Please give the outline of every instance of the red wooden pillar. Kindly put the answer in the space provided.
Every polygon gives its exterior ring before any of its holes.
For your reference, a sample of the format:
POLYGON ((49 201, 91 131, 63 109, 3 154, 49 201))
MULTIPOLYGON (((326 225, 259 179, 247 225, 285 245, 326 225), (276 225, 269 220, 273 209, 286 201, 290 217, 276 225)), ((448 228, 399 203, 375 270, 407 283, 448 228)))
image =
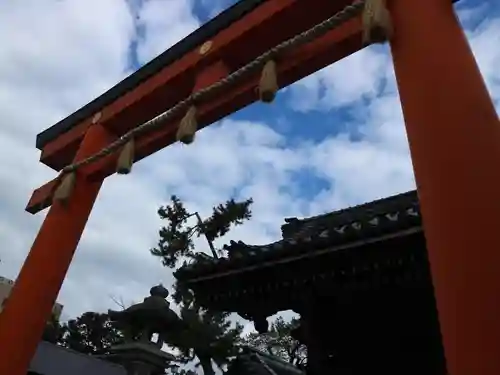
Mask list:
MULTIPOLYGON (((58 203, 53 204, 44 221, 13 287, 7 303, 0 317, 0 375, 25 375, 42 335, 45 325, 48 320, 75 251, 103 181, 89 183, 84 176, 77 175, 74 191, 64 207, 58 203)), ((99 150, 110 142, 110 135, 99 125, 93 125, 87 132, 76 156, 75 160, 82 159, 99 150)))
POLYGON ((409 141, 420 201, 448 368, 451 375, 496 375, 500 374, 500 244, 500 122, 463 31, 456 17, 450 0, 392 0, 390 6, 396 32, 391 45, 395 70, 409 141))

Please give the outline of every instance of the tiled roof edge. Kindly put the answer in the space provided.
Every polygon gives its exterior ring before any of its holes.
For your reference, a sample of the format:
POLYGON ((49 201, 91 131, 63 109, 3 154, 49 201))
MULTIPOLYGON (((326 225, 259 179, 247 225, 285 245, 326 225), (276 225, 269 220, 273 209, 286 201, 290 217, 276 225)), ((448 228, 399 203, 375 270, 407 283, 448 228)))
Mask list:
MULTIPOLYGON (((341 211, 344 212, 369 209, 374 205, 381 205, 388 210, 380 209, 370 215, 366 215, 360 220, 346 222, 319 230, 312 235, 298 238, 288 238, 266 245, 248 245, 240 241, 232 241, 230 245, 224 248, 231 254, 230 258, 215 259, 208 257, 197 263, 182 268, 175 273, 175 277, 182 280, 186 280, 195 277, 221 272, 246 266, 250 263, 254 264, 274 258, 293 256, 305 249, 315 248, 319 249, 366 238, 373 238, 388 233, 393 233, 421 225, 421 218, 415 191, 361 205, 341 211)), ((348 217, 356 217, 355 214, 348 217)))

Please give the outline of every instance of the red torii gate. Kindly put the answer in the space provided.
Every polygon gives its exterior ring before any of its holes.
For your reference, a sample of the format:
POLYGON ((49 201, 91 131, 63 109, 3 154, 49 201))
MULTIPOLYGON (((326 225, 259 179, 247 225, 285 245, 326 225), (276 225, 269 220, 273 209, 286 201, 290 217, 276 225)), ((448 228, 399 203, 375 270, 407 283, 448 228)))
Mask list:
MULTIPOLYGON (((120 140, 121 157, 114 151, 90 163, 68 168, 71 163, 78 163, 106 148, 128 132, 196 92, 224 79, 274 46, 319 23, 326 17, 340 12, 335 27, 311 41, 266 57, 268 61, 263 76, 272 97, 275 76, 281 88, 362 48, 363 24, 357 14, 364 1, 356 1, 350 12, 341 12, 351 0, 244 0, 232 7, 97 99, 38 136, 37 145, 42 151, 41 162, 64 174, 34 191, 26 209, 33 214, 52 205, 17 279, 0 319, 0 375, 24 375, 37 346, 104 178, 115 172, 118 158, 126 170, 130 165, 126 159, 139 160, 174 142, 178 124, 184 114, 184 131, 193 126, 203 127, 257 100, 255 88, 259 86, 259 71, 244 74, 217 93, 182 105, 163 118, 163 126, 120 140)), ((454 12, 451 0, 389 0, 388 8, 393 27, 390 43, 418 189, 448 367, 450 375, 500 375, 500 305, 496 301, 500 284, 500 238, 497 234, 500 184, 500 128, 495 110, 464 34, 454 12)), ((364 12, 372 22, 383 21, 385 0, 367 0, 375 12, 364 12)))

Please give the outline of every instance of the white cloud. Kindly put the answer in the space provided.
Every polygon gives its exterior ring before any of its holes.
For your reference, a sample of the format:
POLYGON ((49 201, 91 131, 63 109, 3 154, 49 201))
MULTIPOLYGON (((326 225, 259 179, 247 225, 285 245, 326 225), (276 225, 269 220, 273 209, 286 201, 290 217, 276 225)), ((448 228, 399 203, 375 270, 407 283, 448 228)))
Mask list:
POLYGON ((321 110, 329 110, 357 103, 362 100, 372 100, 379 94, 384 79, 387 73, 387 67, 389 60, 387 55, 372 47, 358 52, 296 83, 291 91, 292 101, 294 108, 300 111, 321 110))
POLYGON ((37 107, 50 113, 43 112, 37 119, 43 123, 33 124, 31 130, 38 131, 60 117, 75 109, 83 103, 90 100, 124 76, 124 64, 127 58, 129 41, 134 32, 132 20, 126 3, 120 0, 111 0, 104 3, 99 2, 79 0, 67 1, 29 0, 21 5, 15 2, 3 2, 0 6, 0 36, 2 43, 0 54, 0 76, 2 80, 2 103, 10 102, 6 109, 20 113, 20 106, 40 101, 37 107), (94 11, 99 3, 99 12, 94 11), (5 95, 12 95, 10 101, 5 95))
MULTIPOLYGON (((391 60, 387 47, 372 46, 314 74, 292 86, 290 104, 297 112, 323 112, 335 117, 335 111, 346 110, 354 120, 347 124, 348 132, 334 135, 320 143, 313 151, 311 161, 317 172, 331 182, 330 187, 319 194, 313 203, 312 211, 319 211, 323 207, 341 207, 351 203, 358 203, 405 191, 414 187, 414 181, 405 129, 391 60), (353 140, 353 133, 358 138, 353 140)), ((461 21, 467 26, 473 19, 476 27, 467 29, 468 37, 480 68, 497 108, 500 108, 500 50, 496 47, 500 42, 500 18, 485 18, 487 14, 485 6, 478 8, 464 8, 459 14, 461 21)))
POLYGON ((189 0, 180 1, 178 0, 145 0, 141 5, 137 12, 137 24, 141 33, 139 40, 139 45, 137 50, 138 58, 141 63, 147 62, 162 52, 182 39, 190 33, 198 28, 200 24, 198 20, 193 13, 193 1, 189 0))
POLYGON ((500 18, 487 19, 482 22, 473 30, 467 33, 475 53, 475 56, 492 96, 495 101, 497 109, 500 108, 500 72, 498 67, 500 66, 500 51, 498 47, 500 44, 500 18))
POLYGON ((215 17, 220 13, 238 1, 236 0, 199 0, 200 4, 206 9, 209 18, 213 18, 215 17))
MULTIPOLYGON (((34 145, 36 134, 99 95, 128 74, 130 63, 130 46, 136 35, 133 10, 125 0, 114 0, 103 2, 77 0, 67 1, 38 0, 27 3, 1 2, 0 9, 0 109, 3 124, 0 128, 0 178, 2 189, 0 205, 0 238, 2 242, 0 273, 10 277, 15 277, 45 214, 31 216, 23 211, 32 189, 54 177, 55 173, 38 163, 39 154, 34 145)), ((106 182, 60 295, 60 301, 66 305, 66 315, 72 316, 87 310, 102 310, 112 305, 108 295, 122 296, 127 300, 141 299, 150 285, 171 277, 167 270, 148 254, 148 248, 155 244, 157 228, 156 210, 164 195, 152 190, 147 178, 121 179, 115 176, 106 182), (133 196, 146 199, 129 199, 133 196)), ((188 3, 180 1, 169 4, 164 21, 176 24, 180 34, 175 34, 168 26, 156 31, 166 34, 161 43, 172 44, 183 37, 188 29, 193 29, 193 18, 187 18, 188 3)), ((141 18, 146 30, 142 45, 144 49, 153 49, 162 35, 152 33, 161 21, 150 26, 148 11, 155 4, 151 2, 141 2, 144 8, 141 18)))
MULTIPOLYGON (((207 216, 212 206, 233 196, 255 200, 253 221, 233 231, 227 239, 240 239, 249 243, 265 243, 278 237, 283 217, 308 215, 410 189, 413 181, 406 139, 387 47, 364 50, 294 85, 287 93, 301 112, 324 112, 333 117, 337 110, 348 110, 356 137, 346 133, 325 138, 316 145, 304 142, 291 146, 278 130, 278 120, 264 119, 258 122, 228 120, 200 132, 193 146, 174 145, 136 165, 131 176, 114 176, 106 181, 60 295, 70 317, 87 310, 103 310, 113 306, 110 295, 132 301, 141 299, 153 283, 171 281, 171 273, 149 255, 148 249, 156 243, 159 224, 155 210, 172 194, 181 195, 189 209, 207 216), (294 189, 294 173, 306 170, 327 181, 327 188, 311 198, 294 189)), ((0 109, 3 118, 0 128, 0 229, 1 253, 0 274, 15 277, 45 215, 30 216, 22 211, 32 191, 56 174, 39 164, 34 142, 37 133, 100 94, 127 74, 130 63, 130 44, 139 40, 137 52, 140 61, 148 60, 192 31, 199 23, 192 11, 192 3, 184 0, 160 0, 138 1, 112 0, 104 2, 77 0, 65 1, 30 0, 22 4, 13 1, 0 2, 0 109)), ((498 105, 500 98, 499 44, 500 26, 497 20, 487 20, 469 34, 479 62, 498 105)))

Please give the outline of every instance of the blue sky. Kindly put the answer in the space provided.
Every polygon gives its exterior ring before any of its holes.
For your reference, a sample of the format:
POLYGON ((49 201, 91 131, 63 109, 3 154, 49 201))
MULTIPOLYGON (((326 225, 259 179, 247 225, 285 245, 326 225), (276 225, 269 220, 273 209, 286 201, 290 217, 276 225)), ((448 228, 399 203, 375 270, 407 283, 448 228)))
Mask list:
MULTIPOLYGON (((181 195, 190 210, 208 215, 212 206, 233 196, 239 198, 253 197, 255 201, 253 220, 231 233, 227 238, 255 244, 270 242, 278 238, 284 217, 295 216, 304 217, 409 190, 414 186, 408 147, 388 47, 384 45, 367 48, 295 84, 281 92, 273 105, 257 103, 200 132, 192 146, 174 145, 137 164, 130 176, 114 176, 107 180, 89 222, 59 298, 64 305, 66 317, 90 310, 102 311, 113 305, 110 296, 130 302, 141 299, 152 284, 162 281, 167 285, 172 281, 172 274, 148 254, 148 249, 156 243, 159 224, 155 210, 173 194, 181 195)), ((25 0, 0 2, 0 111, 2 118, 0 129, 0 260, 0 274, 14 279, 46 213, 32 216, 22 211, 32 190, 56 175, 38 162, 39 154, 35 147, 35 135, 82 106, 121 80, 135 69, 187 35, 232 2, 221 0, 25 0)), ((500 109, 500 4, 475 0, 462 0, 456 8, 496 105, 500 109)))

